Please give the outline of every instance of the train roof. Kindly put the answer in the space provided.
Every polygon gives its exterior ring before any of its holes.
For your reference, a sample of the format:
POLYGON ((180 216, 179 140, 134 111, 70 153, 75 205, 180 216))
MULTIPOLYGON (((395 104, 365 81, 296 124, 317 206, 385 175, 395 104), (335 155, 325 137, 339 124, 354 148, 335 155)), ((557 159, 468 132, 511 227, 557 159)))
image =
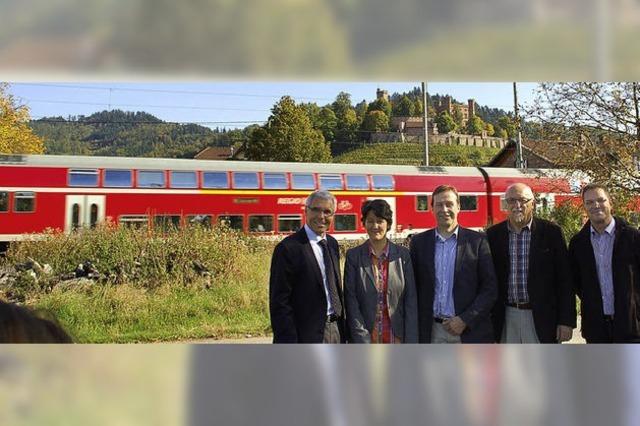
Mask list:
POLYGON ((477 167, 401 166, 362 164, 270 162, 239 161, 151 158, 115 157, 42 155, 0 155, 0 165, 19 165, 43 167, 88 168, 141 169, 224 171, 276 172, 350 173, 405 175, 430 175, 483 176, 477 167))

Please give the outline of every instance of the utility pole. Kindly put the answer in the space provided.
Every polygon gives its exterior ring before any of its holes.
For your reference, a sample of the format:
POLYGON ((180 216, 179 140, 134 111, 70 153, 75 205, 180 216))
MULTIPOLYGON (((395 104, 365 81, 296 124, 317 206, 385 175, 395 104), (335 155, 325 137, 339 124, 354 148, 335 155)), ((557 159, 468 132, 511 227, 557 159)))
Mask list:
POLYGON ((424 153, 424 157, 423 161, 425 166, 429 166, 429 151, 428 136, 427 107, 427 84, 423 80, 422 84, 423 104, 423 112, 424 132, 425 148, 424 153))
POLYGON ((525 167, 523 158, 522 149, 521 126, 518 112, 518 108, 517 93, 516 82, 513 82, 514 104, 514 110, 517 129, 516 150, 516 168, 523 168, 525 167))

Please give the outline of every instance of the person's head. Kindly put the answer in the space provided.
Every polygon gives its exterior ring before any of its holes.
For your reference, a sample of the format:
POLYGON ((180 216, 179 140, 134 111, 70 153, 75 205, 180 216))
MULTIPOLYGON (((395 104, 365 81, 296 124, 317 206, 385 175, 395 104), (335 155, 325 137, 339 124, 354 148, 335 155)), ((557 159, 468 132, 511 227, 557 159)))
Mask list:
POLYGON ((361 211, 361 221, 367 232, 369 237, 373 241, 380 241, 386 238, 386 234, 393 224, 393 213, 389 204, 385 200, 379 199, 366 201, 362 206, 361 211))
POLYGON ((582 198, 584 207, 591 222, 594 226, 606 226, 611 222, 612 218, 613 205, 608 190, 602 185, 596 183, 585 185, 582 191, 582 198))
POLYGON ((27 308, 10 303, 0 301, 0 343, 73 343, 71 338, 52 316, 38 311, 33 311, 27 308))
POLYGON ((306 209, 306 224, 317 234, 321 236, 324 235, 329 228, 334 217, 336 206, 336 198, 330 192, 323 190, 317 190, 310 194, 305 203, 306 209))
POLYGON ((458 193, 455 187, 448 185, 439 185, 434 191, 432 195, 432 208, 438 227, 442 229, 454 229, 457 225, 457 217, 460 210, 460 202, 458 193))
POLYGON ((532 220, 535 203, 533 192, 530 187, 523 183, 516 183, 509 186, 506 190, 505 195, 508 211, 508 220, 512 225, 520 228, 526 225, 532 220))

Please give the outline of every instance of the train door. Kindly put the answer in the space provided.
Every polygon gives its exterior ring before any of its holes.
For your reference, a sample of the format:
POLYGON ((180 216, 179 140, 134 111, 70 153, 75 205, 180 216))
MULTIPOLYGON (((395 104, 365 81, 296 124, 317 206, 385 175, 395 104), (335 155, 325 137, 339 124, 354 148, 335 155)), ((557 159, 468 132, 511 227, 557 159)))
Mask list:
POLYGON ((70 232, 81 227, 95 227, 100 222, 104 221, 105 215, 105 195, 67 195, 66 200, 65 232, 70 232))
POLYGON ((367 200, 380 199, 385 200, 390 206, 393 213, 392 216, 393 221, 393 225, 391 229, 388 231, 392 234, 399 232, 403 231, 402 230, 397 228, 397 224, 398 224, 397 220, 396 203, 396 198, 394 197, 368 197, 367 200))

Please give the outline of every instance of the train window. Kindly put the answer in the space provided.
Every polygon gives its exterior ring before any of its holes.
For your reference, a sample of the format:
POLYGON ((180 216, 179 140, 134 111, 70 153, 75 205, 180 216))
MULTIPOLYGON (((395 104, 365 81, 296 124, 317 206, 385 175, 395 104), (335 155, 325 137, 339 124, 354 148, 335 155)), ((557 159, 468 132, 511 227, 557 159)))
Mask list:
POLYGON ((187 215, 186 220, 187 225, 192 226, 201 226, 207 228, 211 228, 212 222, 212 215, 201 214, 197 215, 187 215))
POLYGON ((69 169, 69 186, 88 187, 98 187, 98 170, 94 169, 69 169))
POLYGON ((163 171, 147 171, 141 170, 137 172, 137 186, 147 188, 165 188, 165 175, 163 171))
POLYGON ((273 216, 269 215, 249 215, 249 232, 271 232, 274 230, 273 225, 273 216))
POLYGON ((123 215, 119 217, 119 223, 124 226, 139 229, 146 228, 148 224, 148 217, 145 215, 123 215))
POLYGON ((8 211, 9 203, 9 193, 5 191, 1 192, 0 193, 0 212, 6 212, 8 211))
POLYGON ((257 173, 249 172, 233 172, 233 187, 237 189, 256 189, 259 187, 258 182, 258 177, 257 173))
POLYGON ((320 189, 332 191, 330 190, 342 190, 343 188, 342 178, 341 175, 319 175, 320 185, 320 189))
POLYGON ((315 189, 315 184, 314 179, 312 174, 292 173, 292 189, 315 189))
POLYGON ((171 177, 170 186, 173 188, 197 188, 197 179, 196 172, 188 171, 171 171, 171 177))
POLYGON ((392 176, 388 175, 372 175, 373 189, 376 190, 394 190, 394 185, 392 176))
POLYGON ((357 221, 356 215, 352 214, 336 214, 334 220, 334 231, 356 231, 356 219, 357 221))
POLYGON ((302 226, 302 215, 279 215, 278 218, 278 231, 282 233, 295 232, 299 230, 302 226))
POLYGON ((97 224, 98 220, 98 211, 99 213, 98 205, 94 203, 95 204, 91 204, 90 209, 90 226, 91 228, 95 228, 97 224))
POLYGON ((104 187, 132 187, 132 170, 122 170, 108 169, 104 171, 104 187))
POLYGON ((218 223, 223 226, 229 227, 231 229, 242 231, 244 227, 244 217, 241 215, 219 215, 218 218, 218 223))
POLYGON ((203 172, 203 188, 221 188, 225 189, 229 187, 228 175, 227 172, 203 172))
POLYGON ((369 188, 368 180, 366 175, 356 175, 346 174, 346 183, 347 189, 352 190, 368 190, 369 188))
POLYGON ((287 189, 287 181, 285 173, 263 173, 263 188, 268 189, 287 189))
POLYGON ((461 195, 460 198, 460 210, 463 211, 473 211, 477 210, 477 196, 465 195, 461 195))
POLYGON ((180 228, 180 222, 181 218, 180 215, 155 215, 153 223, 154 225, 154 229, 159 230, 166 232, 167 231, 176 230, 180 228))
POLYGON ((72 212, 71 225, 73 230, 77 230, 80 226, 80 206, 78 203, 74 203, 72 207, 72 212))
POLYGON ((428 197, 427 195, 417 195, 416 198, 416 211, 421 212, 425 212, 429 210, 428 197))
POLYGON ((35 209, 35 192, 16 192, 14 196, 14 212, 33 212, 35 209))

